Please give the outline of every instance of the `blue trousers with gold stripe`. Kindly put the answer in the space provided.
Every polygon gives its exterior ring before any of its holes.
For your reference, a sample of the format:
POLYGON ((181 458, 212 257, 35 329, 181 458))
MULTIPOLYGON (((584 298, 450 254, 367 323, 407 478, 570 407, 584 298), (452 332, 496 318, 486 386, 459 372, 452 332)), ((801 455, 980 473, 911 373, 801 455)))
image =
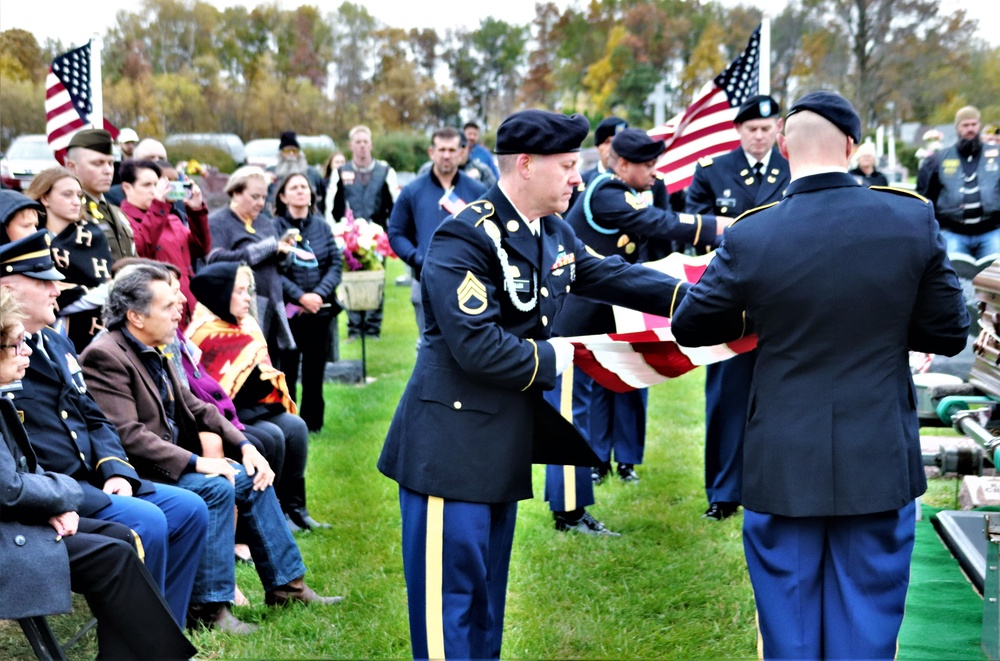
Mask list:
POLYGON ((507 581, 518 503, 483 504, 449 500, 422 494, 400 487, 403 561, 407 592, 412 653, 415 659, 498 659, 501 650, 507 581))
POLYGON ((590 445, 601 460, 608 463, 612 458, 619 463, 640 465, 643 461, 646 431, 648 392, 645 388, 624 393, 616 393, 595 382, 591 388, 588 425, 590 445))
POLYGON ((897 637, 903 617, 915 531, 915 505, 912 501, 900 509, 868 515, 819 517, 786 517, 745 510, 743 525, 744 548, 755 597, 764 659, 894 659, 897 637))
MULTIPOLYGON (((593 484, 589 467, 546 465, 545 499, 553 512, 565 512, 589 506, 595 503, 593 484)), ((558 378, 556 388, 542 393, 546 400, 574 424, 583 437, 589 442, 589 419, 590 397, 595 382, 580 370, 572 366, 558 378), (573 378, 568 378, 571 372, 573 378)))

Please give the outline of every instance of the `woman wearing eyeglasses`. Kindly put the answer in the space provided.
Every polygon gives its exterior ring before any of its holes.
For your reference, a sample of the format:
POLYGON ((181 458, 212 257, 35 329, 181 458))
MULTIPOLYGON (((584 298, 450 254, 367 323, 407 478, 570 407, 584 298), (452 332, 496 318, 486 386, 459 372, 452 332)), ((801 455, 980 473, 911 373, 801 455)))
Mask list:
POLYGON ((232 175, 224 190, 231 200, 228 206, 210 214, 209 221, 213 247, 207 258, 207 262, 235 262, 248 264, 254 271, 255 309, 251 311, 256 317, 267 342, 269 353, 276 356, 282 351, 294 349, 295 345, 285 312, 279 266, 289 259, 295 249, 295 235, 278 236, 276 227, 270 215, 264 212, 270 178, 262 168, 251 166, 238 168, 232 175))

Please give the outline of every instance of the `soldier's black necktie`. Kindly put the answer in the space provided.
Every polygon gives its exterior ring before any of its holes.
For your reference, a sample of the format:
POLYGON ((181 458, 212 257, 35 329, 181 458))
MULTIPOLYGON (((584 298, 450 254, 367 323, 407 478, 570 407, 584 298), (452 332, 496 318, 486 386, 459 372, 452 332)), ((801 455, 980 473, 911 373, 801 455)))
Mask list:
POLYGON ((761 183, 763 176, 763 163, 759 161, 754 164, 752 168, 756 179, 757 183, 761 183))

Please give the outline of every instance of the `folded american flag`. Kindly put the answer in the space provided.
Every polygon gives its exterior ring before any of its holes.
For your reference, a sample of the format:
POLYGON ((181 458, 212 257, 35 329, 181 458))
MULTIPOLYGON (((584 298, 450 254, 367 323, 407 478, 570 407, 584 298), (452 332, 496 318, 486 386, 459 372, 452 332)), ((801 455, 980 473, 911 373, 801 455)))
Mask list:
MULTIPOLYGON (((669 319, 614 306, 617 333, 565 338, 574 344, 574 364, 601 385, 615 392, 625 392, 654 385, 689 372, 698 366, 722 361, 755 348, 757 340, 755 334, 721 345, 693 348, 677 345, 671 330, 669 319)), ((692 256, 674 253, 665 258, 645 265, 691 283, 698 281, 714 255, 692 256)))

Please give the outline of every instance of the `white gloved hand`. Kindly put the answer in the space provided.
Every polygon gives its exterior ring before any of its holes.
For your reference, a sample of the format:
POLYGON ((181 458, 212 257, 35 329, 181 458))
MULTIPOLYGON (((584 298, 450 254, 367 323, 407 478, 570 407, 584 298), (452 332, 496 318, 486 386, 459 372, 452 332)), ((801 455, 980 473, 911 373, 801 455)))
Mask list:
POLYGON ((556 376, 560 375, 572 364, 575 350, 572 344, 564 338, 559 337, 555 337, 547 340, 554 350, 555 354, 555 360, 556 376))

